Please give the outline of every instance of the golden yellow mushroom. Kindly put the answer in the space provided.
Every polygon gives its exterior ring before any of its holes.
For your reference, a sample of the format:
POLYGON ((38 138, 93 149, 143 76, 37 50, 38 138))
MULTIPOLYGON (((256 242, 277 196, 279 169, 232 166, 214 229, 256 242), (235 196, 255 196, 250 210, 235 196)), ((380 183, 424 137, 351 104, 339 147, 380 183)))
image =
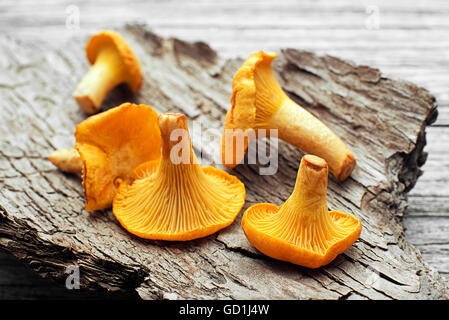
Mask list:
MULTIPOLYGON (((255 131, 255 139, 259 130, 277 129, 279 138, 298 147, 307 153, 316 155, 326 160, 329 165, 331 171, 339 181, 345 180, 351 173, 356 163, 354 156, 344 143, 323 123, 288 97, 278 84, 273 74, 271 66, 272 60, 278 56, 274 53, 257 52, 249 56, 235 75, 232 84, 231 109, 227 112, 222 140, 222 162, 229 168, 233 168, 242 161, 251 136, 248 132, 255 131)), ((269 137, 269 132, 265 135, 269 137)))
POLYGON ((293 192, 286 202, 279 207, 268 203, 264 203, 253 205, 245 211, 242 221, 242 227, 249 242, 260 251, 270 257, 310 268, 316 268, 328 264, 338 255, 350 247, 359 238, 361 231, 361 223, 355 216, 339 211, 328 211, 326 197, 328 172, 327 163, 321 158, 311 155, 306 155, 302 159, 293 192))
POLYGON ((56 150, 50 154, 49 159, 52 163, 62 171, 72 173, 78 174, 82 172, 82 161, 80 156, 77 150, 73 149, 59 149, 61 150, 56 150))
POLYGON ((162 137, 162 154, 160 160, 143 164, 135 169, 134 173, 137 178, 131 185, 124 183, 120 185, 113 202, 113 213, 122 226, 130 232, 140 237, 150 239, 184 241, 204 237, 211 234, 231 224, 240 211, 245 201, 245 187, 237 178, 221 170, 211 167, 201 167, 193 151, 188 130, 186 116, 179 114, 163 114, 158 118, 162 137))
POLYGON ((122 83, 127 83, 134 93, 138 91, 142 84, 142 73, 139 61, 129 46, 121 35, 113 31, 106 30, 92 36, 88 42, 86 48, 87 57, 92 66, 88 72, 78 85, 74 93, 74 97, 81 109, 90 114, 96 113, 107 95, 113 88, 122 83))
POLYGON ((125 103, 117 107, 90 117, 78 125, 75 132, 76 142, 75 148, 79 153, 83 163, 82 170, 84 191, 86 200, 86 210, 88 211, 104 209, 110 207, 116 191, 115 183, 117 179, 130 183, 134 179, 133 170, 142 163, 160 158, 161 137, 157 119, 157 114, 151 107, 144 105, 136 105, 129 103, 125 103))

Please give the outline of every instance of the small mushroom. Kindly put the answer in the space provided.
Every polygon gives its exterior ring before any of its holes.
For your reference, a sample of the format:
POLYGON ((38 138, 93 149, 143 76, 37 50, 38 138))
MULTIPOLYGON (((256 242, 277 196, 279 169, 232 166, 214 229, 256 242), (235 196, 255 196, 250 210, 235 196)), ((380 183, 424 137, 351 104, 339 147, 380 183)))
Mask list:
POLYGON ((92 66, 77 87, 74 93, 74 97, 81 109, 90 114, 96 113, 107 95, 113 88, 122 83, 127 83, 132 91, 135 93, 140 89, 142 82, 142 73, 139 61, 129 46, 121 35, 113 31, 106 30, 92 36, 88 42, 86 48, 87 57, 92 66))
POLYGON ((253 205, 245 211, 242 220, 242 227, 247 238, 252 245, 267 256, 311 268, 316 268, 328 264, 339 254, 343 252, 348 248, 359 238, 361 231, 361 223, 355 216, 339 211, 328 211, 326 196, 327 189, 328 169, 326 161, 314 155, 305 155, 302 159, 293 192, 286 202, 280 206, 264 203, 253 205))
POLYGON ((115 183, 117 179, 131 183, 134 178, 133 172, 136 167, 145 162, 160 158, 161 138, 157 120, 157 114, 151 107, 144 105, 136 105, 129 103, 125 103, 117 107, 90 117, 78 125, 75 132, 76 142, 75 148, 79 153, 83 164, 82 168, 83 184, 86 201, 86 211, 99 210, 110 207, 116 191, 115 183))
POLYGON ((161 240, 184 241, 205 237, 231 224, 240 211, 245 201, 245 187, 237 178, 221 170, 211 167, 201 167, 192 148, 185 115, 177 114, 162 114, 159 118, 159 123, 162 139, 162 154, 160 160, 146 163, 136 168, 135 173, 137 179, 131 184, 121 183, 113 202, 113 213, 122 226, 131 233, 143 238, 161 240), (175 134, 179 134, 178 139, 172 140, 175 134))
POLYGON ((73 149, 59 149, 61 150, 56 150, 50 154, 49 159, 52 163, 62 171, 70 173, 80 174, 82 170, 82 161, 80 156, 77 150, 73 149))
MULTIPOLYGON (((344 143, 327 126, 303 108, 290 99, 281 88, 275 78, 271 66, 272 60, 278 56, 274 53, 257 52, 249 56, 235 75, 232 84, 231 107, 227 114, 222 139, 222 159, 225 166, 231 169, 242 161, 252 135, 247 133, 254 129, 256 137, 259 129, 278 129, 278 138, 298 147, 307 153, 313 154, 325 159, 328 163, 331 171, 339 181, 345 180, 351 173, 356 163, 354 156, 344 143), (241 139, 243 143, 240 147, 237 139, 241 139)), ((266 136, 270 136, 268 131, 266 136)))

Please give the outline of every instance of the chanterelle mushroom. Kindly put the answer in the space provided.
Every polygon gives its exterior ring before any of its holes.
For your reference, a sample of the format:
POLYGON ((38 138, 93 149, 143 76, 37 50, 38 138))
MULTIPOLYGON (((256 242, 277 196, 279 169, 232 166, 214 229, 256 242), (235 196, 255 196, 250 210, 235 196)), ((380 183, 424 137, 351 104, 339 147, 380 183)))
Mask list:
POLYGON ((294 190, 285 203, 278 207, 272 204, 264 203, 253 205, 245 211, 242 220, 242 227, 249 242, 261 252, 273 258, 312 268, 316 268, 328 264, 339 254, 343 252, 357 240, 361 231, 361 223, 355 216, 338 211, 328 211, 326 197, 328 171, 326 162, 321 158, 311 155, 305 155, 301 162, 294 190))
MULTIPOLYGON (((291 100, 279 86, 273 74, 271 67, 272 60, 278 56, 274 53, 256 52, 249 57, 235 74, 232 85, 231 107, 226 116, 224 133, 222 139, 222 159, 225 166, 232 168, 241 162, 248 145, 251 135, 248 135, 248 130, 254 130, 256 135, 259 129, 278 129, 278 138, 298 147, 307 153, 313 154, 325 159, 328 163, 331 171, 340 182, 344 180, 351 174, 356 162, 354 156, 342 141, 327 127, 318 119, 291 100), (241 146, 238 145, 237 139, 243 142, 241 146)), ((266 136, 270 136, 268 131, 266 136)))
POLYGON ((61 150, 56 150, 50 154, 49 159, 52 163, 62 171, 70 173, 74 173, 78 174, 82 172, 82 161, 80 156, 77 150, 73 149, 59 149, 61 150))
POLYGON ((88 42, 86 48, 87 57, 92 66, 75 90, 74 97, 80 107, 90 115, 98 111, 104 99, 110 91, 120 83, 127 83, 134 93, 140 89, 142 82, 142 74, 139 61, 129 46, 119 33, 112 31, 106 30, 92 36, 88 42))
POLYGON ((75 146, 81 157, 83 164, 82 172, 87 211, 98 210, 110 207, 116 190, 115 183, 117 179, 130 183, 134 179, 133 170, 142 163, 160 158, 161 137, 157 119, 157 114, 151 107, 144 105, 136 105, 129 103, 125 103, 117 107, 90 117, 78 125, 75 132, 76 142, 75 146))
POLYGON ((123 227, 132 233, 140 237, 150 239, 184 241, 203 237, 214 233, 232 223, 244 204, 245 196, 245 187, 237 178, 221 170, 211 167, 201 167, 193 151, 188 130, 186 116, 179 114, 163 114, 158 118, 162 137, 162 154, 160 160, 147 163, 136 169, 138 178, 130 185, 122 182, 113 200, 113 210, 114 214, 123 227), (180 134, 181 140, 172 140, 173 134, 180 134), (178 158, 182 154, 182 159, 178 158))

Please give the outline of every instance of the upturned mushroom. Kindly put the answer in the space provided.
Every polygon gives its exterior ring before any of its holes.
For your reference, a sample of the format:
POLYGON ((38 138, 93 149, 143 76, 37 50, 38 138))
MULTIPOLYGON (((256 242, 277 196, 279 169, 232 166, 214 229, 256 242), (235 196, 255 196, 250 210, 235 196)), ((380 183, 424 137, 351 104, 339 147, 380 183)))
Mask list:
POLYGON ((271 66, 272 60, 276 58, 278 54, 272 53, 257 52, 250 55, 234 76, 232 84, 231 106, 226 117, 222 139, 222 161, 226 167, 233 168, 243 160, 245 152, 252 137, 251 132, 257 138, 259 130, 267 130, 265 135, 269 137, 269 129, 277 129, 279 138, 301 149, 305 152, 316 155, 326 160, 331 171, 339 181, 345 180, 351 173, 356 163, 354 156, 345 144, 327 126, 303 108, 290 99, 281 88, 275 78, 271 66))
POLYGON ((293 192, 286 202, 280 206, 264 203, 253 205, 245 211, 242 220, 242 227, 248 240, 253 246, 266 255, 276 259, 290 262, 299 265, 311 268, 316 268, 328 264, 339 254, 345 251, 359 238, 361 231, 361 223, 355 216, 339 211, 328 211, 326 196, 327 188, 328 168, 326 162, 321 158, 311 155, 305 155, 302 159, 293 192))
POLYGON ((76 142, 75 148, 79 152, 82 162, 82 172, 83 184, 86 202, 85 207, 87 211, 98 210, 109 208, 116 191, 116 179, 130 183, 134 180, 133 172, 135 168, 148 161, 159 159, 160 155, 161 139, 158 123, 158 115, 151 107, 144 105, 136 105, 129 103, 125 103, 117 107, 90 117, 78 125, 75 132, 76 142))
POLYGON ((87 60, 93 65, 78 85, 74 93, 74 97, 81 109, 90 114, 96 113, 107 95, 113 88, 122 83, 127 83, 131 90, 135 93, 139 90, 142 84, 142 73, 139 61, 129 46, 121 35, 113 31, 106 30, 92 36, 88 42, 86 48, 87 60))
POLYGON ((131 233, 143 238, 161 240, 184 241, 200 238, 214 233, 232 223, 240 211, 245 201, 245 187, 237 178, 221 170, 211 167, 201 167, 193 151, 185 115, 177 114, 162 114, 159 118, 159 123, 162 139, 162 152, 160 161, 154 161, 143 164, 136 169, 135 173, 138 178, 131 184, 121 183, 113 202, 113 213, 122 226, 131 233))

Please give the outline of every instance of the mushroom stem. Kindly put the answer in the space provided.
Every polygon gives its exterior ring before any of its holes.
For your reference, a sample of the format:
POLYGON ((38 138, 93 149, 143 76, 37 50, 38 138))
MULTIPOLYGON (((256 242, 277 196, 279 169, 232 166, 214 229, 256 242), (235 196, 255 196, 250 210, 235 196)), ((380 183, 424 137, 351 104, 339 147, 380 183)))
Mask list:
MULTIPOLYGON (((159 126, 161 131, 162 145, 162 156, 161 161, 165 161, 170 160, 169 163, 177 165, 180 164, 188 165, 193 164, 198 164, 197 159, 192 147, 186 115, 180 114, 176 114, 166 113, 159 116, 159 126)), ((198 168, 200 168, 199 164, 198 168)))
POLYGON ((291 195, 282 207, 287 207, 294 210, 298 216, 307 215, 307 213, 312 212, 316 215, 320 213, 327 216, 327 193, 328 167, 326 161, 316 156, 310 155, 305 155, 301 161, 294 189, 291 195))
POLYGON ((100 51, 95 62, 87 73, 78 85, 74 93, 74 97, 79 105, 86 113, 91 114, 96 113, 100 108, 103 101, 109 92, 119 84, 124 81, 123 63, 120 60, 119 54, 112 46, 108 46, 100 51))
POLYGON ((70 173, 74 173, 79 174, 82 172, 82 160, 78 152, 74 149, 64 149, 62 150, 56 150, 50 154, 49 159, 52 163, 62 171, 70 173))
POLYGON ((345 180, 352 171, 356 163, 354 156, 348 148, 337 135, 318 119, 310 113, 289 98, 286 98, 281 106, 278 110, 268 121, 269 127, 278 129, 278 137, 310 154, 316 155, 326 160, 331 171, 339 181, 345 180))
POLYGON ((344 229, 333 223, 331 216, 328 214, 327 197, 328 167, 326 161, 316 156, 310 155, 305 155, 302 160, 299 168, 295 187, 291 195, 283 205, 279 209, 279 220, 286 223, 293 221, 296 226, 295 234, 305 234, 309 237, 301 237, 297 238, 298 244, 303 247, 307 247, 317 252, 324 253, 328 243, 335 237, 344 234, 344 229), (312 244, 311 239, 316 242, 312 244))

